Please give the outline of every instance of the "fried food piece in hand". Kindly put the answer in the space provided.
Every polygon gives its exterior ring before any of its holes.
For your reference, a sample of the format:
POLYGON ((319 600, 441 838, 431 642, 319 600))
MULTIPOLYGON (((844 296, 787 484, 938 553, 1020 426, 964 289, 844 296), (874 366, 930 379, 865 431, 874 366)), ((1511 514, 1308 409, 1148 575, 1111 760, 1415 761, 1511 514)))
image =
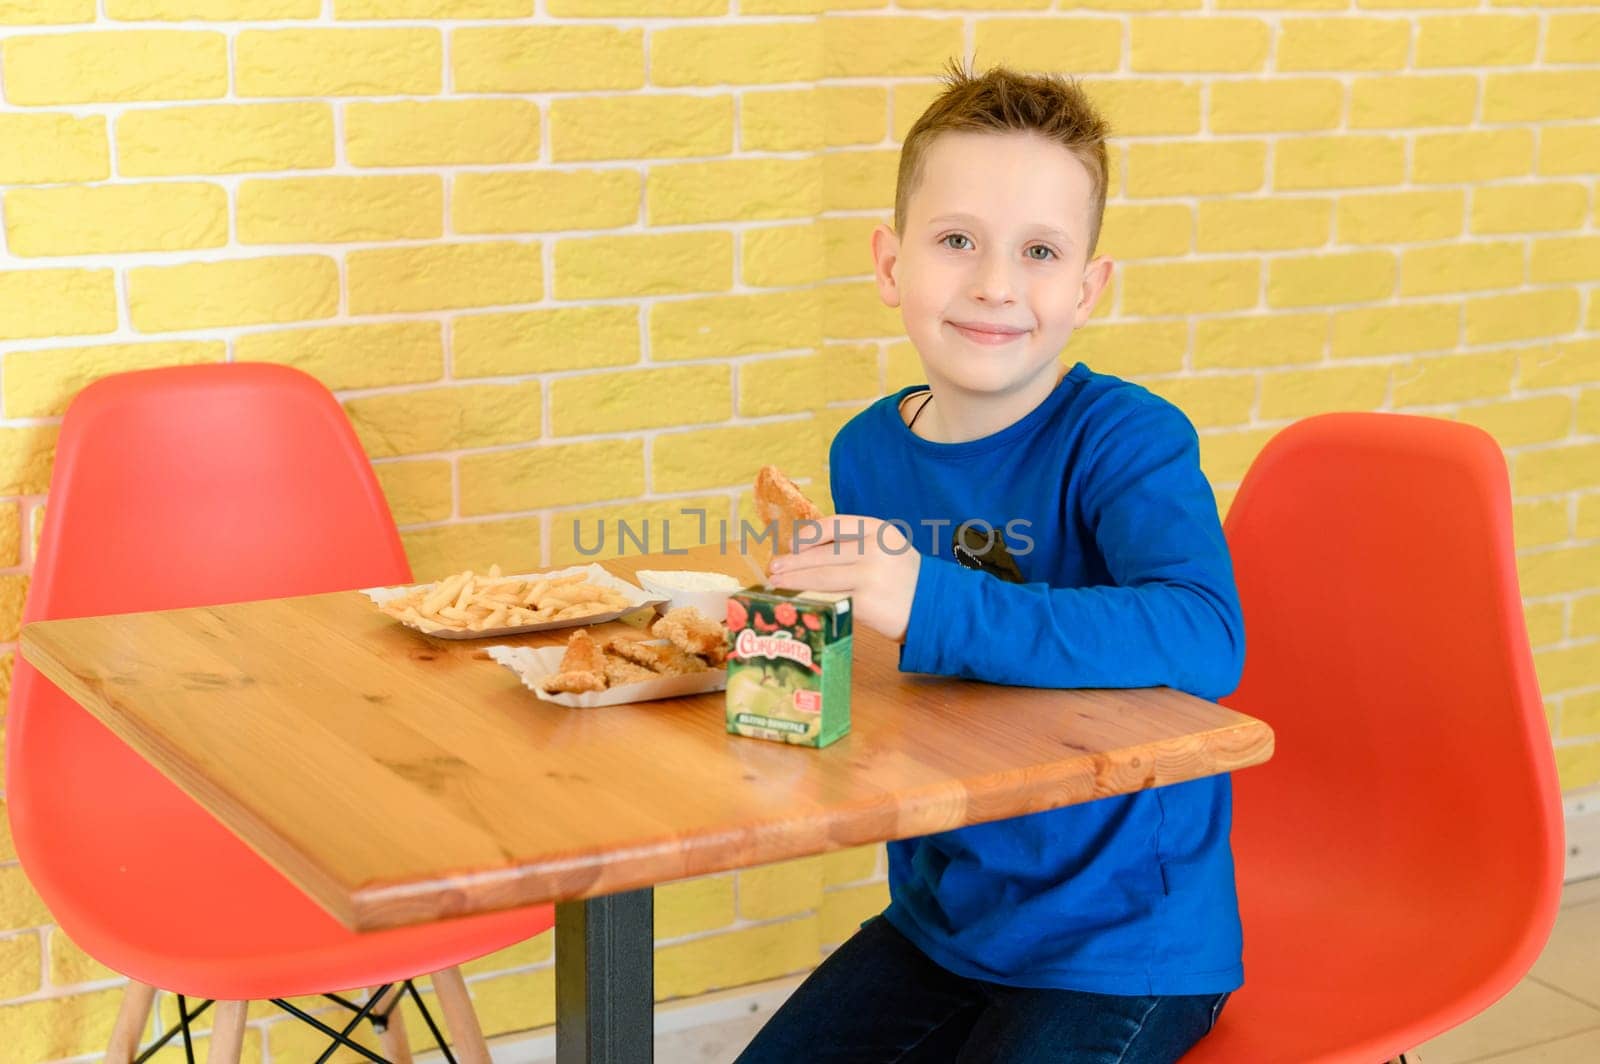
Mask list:
POLYGON ((776 553, 791 553, 795 551, 795 540, 799 522, 813 522, 822 520, 822 512, 794 483, 775 466, 770 465, 760 468, 755 484, 755 500, 757 512, 763 522, 776 527, 776 553))
POLYGON ((686 652, 703 657, 713 665, 721 665, 727 655, 726 634, 722 624, 709 618, 692 605, 670 610, 653 625, 651 631, 656 637, 666 639, 686 652))
POLYGON ((604 657, 587 629, 579 629, 571 634, 557 673, 545 678, 541 686, 548 692, 580 693, 605 690, 607 683, 604 657))
POLYGON ((648 669, 657 676, 674 676, 703 671, 708 667, 705 661, 671 644, 649 643, 624 637, 616 637, 607 644, 607 648, 625 659, 648 669))

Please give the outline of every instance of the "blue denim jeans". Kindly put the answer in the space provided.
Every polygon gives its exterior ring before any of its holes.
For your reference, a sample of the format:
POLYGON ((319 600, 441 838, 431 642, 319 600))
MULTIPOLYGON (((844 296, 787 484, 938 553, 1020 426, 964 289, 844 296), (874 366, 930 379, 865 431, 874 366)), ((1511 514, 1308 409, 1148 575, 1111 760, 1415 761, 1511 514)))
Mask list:
POLYGON ((1229 994, 1150 997, 1107 995, 1065 990, 1018 989, 954 975, 929 959, 886 920, 880 917, 869 922, 810 975, 756 1036, 735 1064, 1086 1064, 1172 1064, 1213 1028, 1229 994))

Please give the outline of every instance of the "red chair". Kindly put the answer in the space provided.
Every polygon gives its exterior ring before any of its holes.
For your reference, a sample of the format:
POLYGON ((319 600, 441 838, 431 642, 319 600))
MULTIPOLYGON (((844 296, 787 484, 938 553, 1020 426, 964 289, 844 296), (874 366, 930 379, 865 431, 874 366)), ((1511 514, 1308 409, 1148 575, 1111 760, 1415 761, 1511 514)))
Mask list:
POLYGON ((1547 940, 1558 906, 1563 864, 1562 812, 1547 724, 1534 674, 1517 577, 1506 464, 1497 444, 1480 429, 1439 419, 1376 413, 1335 413, 1300 421, 1274 437, 1251 466, 1225 521, 1247 625, 1247 657, 1242 683, 1226 704, 1270 722, 1277 736, 1273 760, 1236 775, 1234 840, 1243 923, 1245 982, 1211 1034, 1183 1058, 1186 1064, 1374 1064, 1397 1056, 1480 1012, 1508 992, 1530 968, 1547 940))
MULTIPOLYGON (((489 1060, 456 965, 536 935, 552 925, 551 909, 543 906, 375 933, 349 932, 19 656, 10 701, 7 750, 8 802, 16 849, 30 880, 66 934, 90 955, 130 979, 108 1059, 126 1063, 136 1050, 155 988, 218 1001, 210 1059, 237 1061, 247 1003, 357 987, 384 988, 377 1010, 390 1010, 405 989, 422 1005, 409 978, 430 972, 463 1059, 489 1060)), ((393 520, 349 422, 328 390, 299 370, 264 364, 226 364, 127 372, 92 383, 74 399, 63 422, 24 621, 156 610, 410 582, 411 576, 393 520)), ((386 1054, 409 1061, 396 1012, 381 1039, 386 1054)))

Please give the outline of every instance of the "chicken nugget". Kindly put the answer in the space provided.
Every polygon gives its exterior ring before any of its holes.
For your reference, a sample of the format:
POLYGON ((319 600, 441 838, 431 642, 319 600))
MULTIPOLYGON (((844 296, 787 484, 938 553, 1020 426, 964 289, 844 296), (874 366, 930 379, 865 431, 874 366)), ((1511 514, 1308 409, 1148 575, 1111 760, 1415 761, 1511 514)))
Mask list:
POLYGON ((655 643, 621 637, 611 639, 608 647, 620 656, 651 671, 658 676, 674 676, 703 671, 708 667, 703 660, 670 643, 655 643))
POLYGON ((692 654, 673 644, 668 643, 656 645, 663 675, 681 675, 704 671, 709 667, 705 659, 692 654))
POLYGON ((565 652, 560 663, 560 671, 565 672, 576 671, 599 672, 603 667, 603 658, 600 647, 596 644, 590 632, 586 629, 577 629, 570 634, 565 652))
POLYGON ((548 693, 583 693, 603 691, 607 685, 607 678, 603 670, 601 673, 579 672, 562 672, 546 676, 540 686, 548 693))
POLYGON ((614 653, 608 651, 605 656, 605 676, 610 686, 636 683, 657 678, 657 674, 644 666, 628 660, 614 653))
POLYGON ((605 659, 589 632, 580 628, 571 635, 557 672, 544 680, 542 686, 548 692, 564 691, 574 693, 604 690, 606 686, 605 659))
POLYGON ((720 665, 726 657, 726 632, 721 623, 714 621, 693 606, 671 609, 652 626, 651 631, 655 636, 669 640, 672 644, 691 654, 699 655, 715 665, 720 665))
POLYGON ((651 645, 638 639, 622 636, 618 636, 610 639, 605 645, 606 652, 647 668, 651 667, 658 659, 651 645))

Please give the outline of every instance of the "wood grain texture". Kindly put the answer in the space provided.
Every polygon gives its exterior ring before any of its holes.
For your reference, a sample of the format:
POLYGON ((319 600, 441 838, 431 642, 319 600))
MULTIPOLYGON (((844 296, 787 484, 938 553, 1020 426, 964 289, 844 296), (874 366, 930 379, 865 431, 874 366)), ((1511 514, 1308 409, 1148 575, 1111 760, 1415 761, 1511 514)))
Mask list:
POLYGON ((490 1053, 480 1028, 470 996, 459 967, 452 967, 432 974, 431 978, 437 998, 444 1013, 451 1046, 455 1056, 464 1064, 493 1064, 490 1053))
POLYGON ((392 1064, 414 1064, 406 1028, 403 1010, 399 1007, 405 991, 405 983, 394 983, 373 1008, 372 1013, 388 1016, 378 1037, 380 1053, 392 1064))
MULTIPOLYGON (((897 645, 867 630, 856 632, 851 735, 821 751, 726 734, 721 693, 598 709, 571 709, 541 701, 481 652, 486 643, 436 640, 396 624, 356 591, 201 608, 29 623, 20 639, 23 655, 350 928, 371 930, 538 902, 597 896, 684 877, 959 827, 1247 767, 1271 757, 1273 733, 1259 720, 1167 688, 1061 691, 991 685, 899 673, 897 645)), ((748 575, 742 560, 711 547, 679 555, 604 559, 602 564, 624 578, 640 568, 703 568, 748 575)), ((497 641, 534 646, 564 642, 565 632, 545 632, 497 641)), ((614 621, 595 630, 636 630, 614 621)))
POLYGON ((208 1064, 239 1064, 241 1055, 249 1002, 243 1001, 223 1001, 216 1004, 207 1059, 208 1064))
POLYGON ((130 980, 124 989, 111 1040, 105 1060, 107 1064, 131 1064, 138 1054, 143 1035, 146 1029, 155 993, 155 987, 130 980))

